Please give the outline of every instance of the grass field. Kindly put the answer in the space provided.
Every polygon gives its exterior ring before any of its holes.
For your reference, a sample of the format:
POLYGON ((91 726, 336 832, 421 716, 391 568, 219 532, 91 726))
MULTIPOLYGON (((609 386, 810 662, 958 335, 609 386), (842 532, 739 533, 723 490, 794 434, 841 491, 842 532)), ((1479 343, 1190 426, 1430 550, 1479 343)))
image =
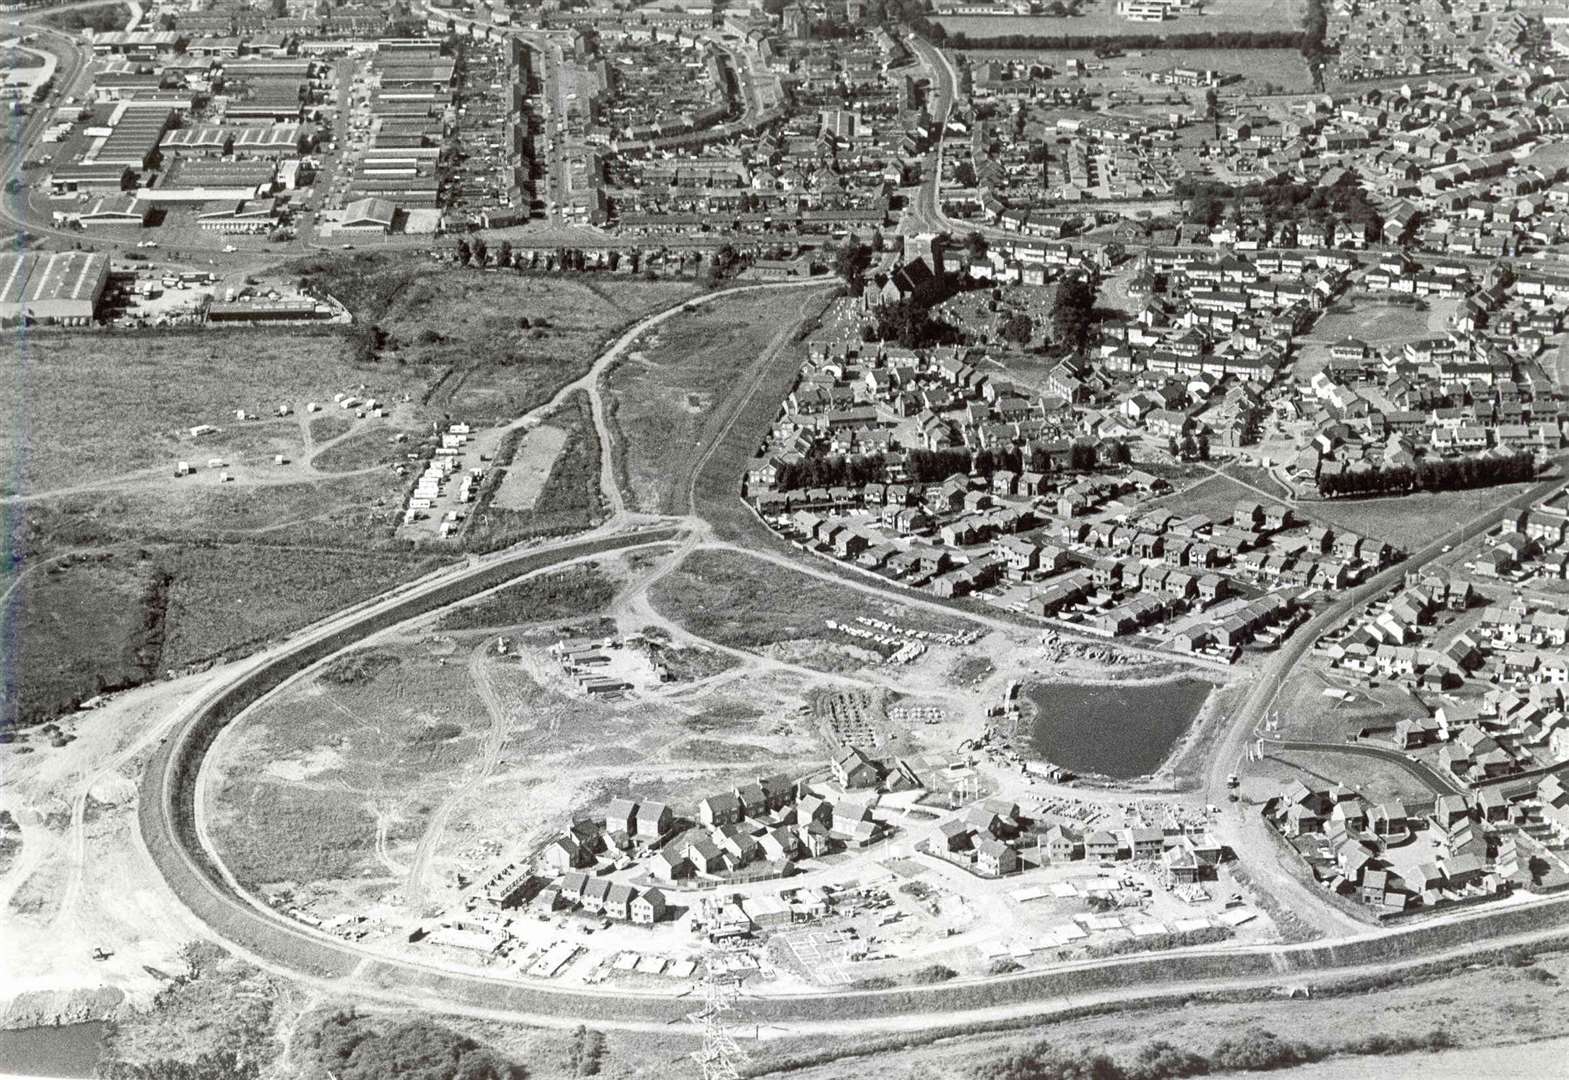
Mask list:
MULTIPOLYGON (((726 398, 743 388, 741 377, 781 330, 821 307, 821 298, 790 289, 744 295, 700 307, 667 321, 650 334, 613 369, 606 380, 619 481, 629 496, 629 502, 644 511, 669 513, 685 511, 686 492, 680 481, 692 463, 694 448, 715 425, 724 422, 726 398)), ((787 347, 776 361, 781 365, 799 366, 800 353, 787 347)))
POLYGON ((1389 725, 1402 718, 1421 715, 1422 710, 1409 694, 1397 684, 1382 682, 1371 688, 1363 681, 1353 681, 1337 675, 1327 675, 1321 661, 1309 660, 1298 664, 1283 687, 1276 712, 1281 722, 1276 734, 1282 739, 1337 743, 1345 740, 1367 726, 1389 725), (1326 689, 1348 690, 1355 696, 1348 701, 1324 695, 1326 689))
POLYGON ((1408 552, 1420 549, 1444 531, 1476 517, 1529 489, 1531 483, 1433 494, 1424 492, 1385 498, 1315 501, 1300 504, 1301 512, 1314 520, 1386 541, 1408 552))
POLYGON ((1090 36, 1100 35, 1147 36, 1182 33, 1297 30, 1301 28, 1306 12, 1306 0, 1214 0, 1205 4, 1202 15, 1184 15, 1158 23, 1134 22, 1116 15, 1116 0, 1090 0, 1084 4, 1081 16, 1064 18, 1042 15, 1018 16, 944 16, 933 19, 949 33, 962 33, 974 39, 1016 34, 1090 36))
POLYGON ((650 590, 649 597, 658 610, 702 638, 735 648, 758 649, 795 642, 838 638, 825 628, 825 620, 848 621, 859 615, 878 617, 910 629, 943 632, 955 632, 960 626, 892 602, 879 602, 862 593, 729 550, 698 550, 650 590))
MULTIPOLYGON (((343 472, 361 469, 380 464, 391 464, 403 461, 409 446, 395 442, 394 437, 400 432, 381 426, 342 439, 317 454, 310 464, 321 472, 343 472)), ((412 437, 418 433, 406 432, 412 437)))
POLYGON ((1248 775, 1273 777, 1284 783, 1296 778, 1315 788, 1344 784, 1374 802, 1392 799, 1418 800, 1431 797, 1433 793, 1414 777, 1393 765, 1374 759, 1346 754, 1275 749, 1266 751, 1269 756, 1263 761, 1248 765, 1248 775))
POLYGON ((309 420, 309 429, 311 437, 316 443, 322 443, 346 434, 353 426, 352 421, 345 417, 330 413, 314 417, 309 420))
MULTIPOLYGON (((573 393, 553 416, 552 425, 568 433, 530 510, 501 509, 490 502, 489 495, 504 478, 498 473, 489 480, 472 516, 472 522, 464 538, 465 546, 473 550, 494 550, 530 537, 568 534, 590 527, 603 510, 600 488, 600 450, 586 393, 573 393)), ((518 443, 514 440, 510 445, 514 452, 518 443)))
POLYGON ((1172 481, 1179 491, 1155 501, 1154 505, 1183 515, 1204 514, 1217 521, 1230 520, 1237 502, 1246 499, 1259 500, 1257 493, 1227 476, 1215 474, 1192 483, 1191 487, 1183 488, 1181 481, 1172 481))
POLYGON ((343 608, 435 567, 437 559, 403 552, 361 552, 240 544, 126 544, 56 561, 27 575, 3 612, 5 640, 15 642, 13 660, 5 666, 0 722, 28 724, 48 719, 101 692, 139 684, 168 671, 248 652, 333 610, 343 608))
POLYGON ((1366 300, 1341 302, 1321 316, 1313 330, 1313 337, 1331 343, 1346 337, 1354 337, 1374 346, 1401 343, 1429 335, 1429 312, 1417 309, 1414 305, 1382 303, 1366 300))
MULTIPOLYGON (((1288 498, 1290 494, 1268 469, 1256 466, 1233 463, 1224 466, 1222 471, 1229 476, 1282 500, 1288 498)), ((1249 493, 1257 497, 1257 492, 1249 493)))

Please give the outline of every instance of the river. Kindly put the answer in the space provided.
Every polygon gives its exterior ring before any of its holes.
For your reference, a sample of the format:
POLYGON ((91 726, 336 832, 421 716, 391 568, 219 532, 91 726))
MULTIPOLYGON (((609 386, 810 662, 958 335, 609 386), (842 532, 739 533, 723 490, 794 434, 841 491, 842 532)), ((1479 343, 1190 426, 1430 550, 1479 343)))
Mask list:
POLYGON ((17 1075, 34 1077, 91 1078, 100 1056, 100 1045, 104 1030, 104 1023, 94 1022, 25 1028, 13 1030, 0 1030, 0 1076, 17 1075))
POLYGON ((1028 735, 1036 757, 1081 774, 1100 774, 1117 779, 1129 779, 1156 771, 1198 713, 1213 687, 1209 682, 1188 677, 1157 682, 1124 684, 1032 683, 1022 691, 1034 717, 1028 735))

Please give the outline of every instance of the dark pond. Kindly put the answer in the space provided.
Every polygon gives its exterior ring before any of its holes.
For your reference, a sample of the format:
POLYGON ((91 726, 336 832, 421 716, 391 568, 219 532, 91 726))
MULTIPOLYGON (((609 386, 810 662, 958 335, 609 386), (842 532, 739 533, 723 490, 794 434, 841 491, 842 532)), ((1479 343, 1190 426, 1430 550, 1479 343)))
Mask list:
POLYGON ((1022 693, 1034 712, 1034 721, 1028 736, 1038 758, 1078 773, 1096 773, 1121 780, 1156 771, 1202 707, 1212 688, 1210 683, 1192 678, 1141 684, 1122 684, 1032 683, 1022 693))
POLYGON ((83 1023, 0 1031, 0 1074, 16 1074, 34 1077, 91 1078, 100 1056, 100 1044, 104 1030, 103 1022, 83 1023))

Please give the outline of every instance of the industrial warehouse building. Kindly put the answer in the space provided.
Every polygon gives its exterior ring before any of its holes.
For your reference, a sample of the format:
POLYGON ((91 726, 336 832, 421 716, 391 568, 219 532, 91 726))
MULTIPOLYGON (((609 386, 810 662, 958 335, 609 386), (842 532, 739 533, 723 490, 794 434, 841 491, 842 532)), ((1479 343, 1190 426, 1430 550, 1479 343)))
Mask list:
POLYGON ((17 254, 0 254, 0 322, 11 324, 23 321, 69 325, 85 325, 91 322, 106 285, 109 271, 109 258, 103 254, 83 252, 28 252, 17 254))
POLYGON ((388 200, 379 198, 362 198, 351 203, 344 208, 340 222, 336 227, 336 232, 387 233, 391 231, 396 217, 396 206, 388 200))
POLYGON ((139 196, 147 202, 163 205, 174 204, 220 203, 233 204, 270 194, 276 175, 276 164, 265 161, 213 160, 181 158, 164 171, 156 183, 139 191, 139 196))

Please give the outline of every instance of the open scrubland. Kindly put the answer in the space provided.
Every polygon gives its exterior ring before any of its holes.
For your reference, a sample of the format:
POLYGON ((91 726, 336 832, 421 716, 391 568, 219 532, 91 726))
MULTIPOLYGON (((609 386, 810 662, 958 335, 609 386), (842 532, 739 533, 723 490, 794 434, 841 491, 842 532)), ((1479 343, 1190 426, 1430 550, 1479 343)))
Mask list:
POLYGON ((236 730, 218 760, 222 766, 211 782, 215 793, 211 832, 227 864, 243 884, 253 888, 281 883, 324 884, 389 876, 384 853, 416 838, 445 785, 467 764, 483 738, 487 714, 462 662, 446 663, 454 648, 434 642, 408 644, 349 655, 327 667, 320 677, 261 707, 251 721, 236 730))
POLYGON ((270 435, 298 439, 299 419, 272 420, 277 405, 287 404, 301 411, 309 400, 331 404, 334 393, 357 392, 387 401, 422 392, 418 373, 398 367, 360 364, 347 355, 341 333, 269 329, 266 333, 181 331, 128 334, 43 332, 9 340, 24 362, 9 366, 2 382, 19 408, 0 410, 0 494, 36 497, 55 490, 102 485, 145 469, 164 476, 179 459, 198 460, 239 453, 270 435), (215 425, 219 432, 193 439, 189 429, 202 424, 215 425), (233 419, 241 409, 267 419, 251 423, 233 419))
POLYGON ((335 296, 356 314, 352 342, 357 353, 390 365, 423 371, 430 381, 423 400, 434 410, 475 422, 510 419, 549 400, 558 388, 583 374, 600 350, 625 324, 700 291, 693 283, 621 279, 604 283, 581 278, 491 272, 378 255, 360 255, 348 260, 305 261, 293 268, 313 288, 335 296))
POLYGON ((473 513, 465 544, 473 550, 491 550, 534 537, 569 534, 591 527, 603 511, 600 487, 600 448, 586 392, 573 392, 551 416, 547 424, 526 432, 520 429, 507 437, 497 457, 498 468, 488 477, 473 513), (530 441, 546 430, 561 433, 548 460, 529 454, 530 441), (527 499, 508 498, 512 490, 526 483, 529 489, 527 499))
MULTIPOLYGON (((241 652, 436 567, 452 553, 398 541, 393 532, 409 481, 432 424, 447 419, 484 423, 511 421, 584 373, 603 345, 628 322, 696 292, 693 284, 500 274, 438 266, 412 256, 319 257, 290 267, 292 275, 346 303, 356 318, 350 328, 146 332, 138 334, 34 332, 10 338, 25 362, 8 367, 0 386, 21 407, 0 411, 0 489, 13 564, 1 580, 5 628, 22 632, 30 658, 9 668, 2 718, 36 723, 101 692, 241 652), (338 407, 344 396, 378 401, 385 415, 338 407), (178 462, 191 463, 194 475, 174 477, 178 462)), ((550 423, 564 435, 552 453, 499 463, 544 474, 531 487, 528 505, 493 503, 474 527, 473 544, 489 550, 533 536, 565 534, 590 526, 600 513, 597 444, 585 394, 567 399, 550 423)))
POLYGON ((605 380, 615 435, 614 453, 619 481, 639 510, 668 513, 684 511, 688 488, 680 482, 695 468, 696 448, 727 422, 761 358, 793 372, 798 363, 786 350, 794 345, 794 327, 823 307, 823 297, 815 291, 777 290, 738 295, 721 303, 696 306, 651 331, 614 367, 605 380))
POLYGON ((505 629, 525 624, 574 619, 597 614, 606 608, 615 594, 618 583, 596 563, 587 563, 528 578, 498 590, 474 602, 453 609, 441 617, 438 625, 443 630, 456 631, 494 628, 505 629))
POLYGON ((650 600, 659 611, 699 637, 734 648, 763 650, 770 655, 789 657, 809 666, 838 670, 879 660, 897 648, 869 643, 854 645, 829 643, 846 641, 826 628, 827 621, 852 622, 857 615, 884 620, 910 630, 949 633, 963 628, 959 619, 945 620, 891 601, 883 601, 740 552, 728 550, 698 550, 650 590, 650 600))
POLYGON ((1316 987, 1309 998, 1272 992, 1230 998, 1197 994, 1181 1005, 1088 1010, 1085 1015, 1046 1024, 1028 1023, 969 1033, 937 1029, 858 1039, 774 1039, 755 1048, 753 1072, 787 1080, 826 1080, 854 1073, 952 1080, 1071 1076, 1151 1080, 1200 1075, 1296 1075, 1292 1067, 1311 1061, 1329 1060, 1324 1076, 1396 1076, 1453 1075, 1435 1070, 1445 1059, 1428 1051, 1445 1047, 1490 1047, 1505 1062, 1516 1044, 1563 1035, 1559 1014, 1569 976, 1569 956, 1554 952, 1536 957, 1518 953, 1473 966, 1454 965, 1421 978, 1374 978, 1336 989, 1316 987))

